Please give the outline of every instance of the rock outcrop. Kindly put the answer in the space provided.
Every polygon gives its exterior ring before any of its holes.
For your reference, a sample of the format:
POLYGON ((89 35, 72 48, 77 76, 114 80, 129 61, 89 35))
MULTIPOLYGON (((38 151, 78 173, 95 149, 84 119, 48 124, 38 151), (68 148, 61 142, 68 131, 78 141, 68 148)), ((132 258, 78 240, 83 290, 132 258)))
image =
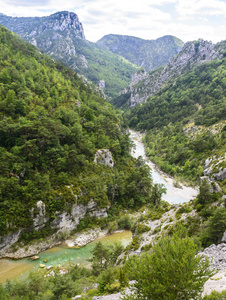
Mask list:
POLYGON ((225 231, 222 237, 222 238, 221 242, 224 243, 226 243, 226 231, 225 231))
POLYGON ((95 155, 94 162, 100 164, 102 164, 112 167, 114 166, 114 163, 112 155, 109 149, 99 149, 96 153, 95 155))
POLYGON ((212 180, 209 180, 211 179, 207 176, 204 176, 200 178, 200 180, 202 184, 204 183, 208 186, 209 192, 213 194, 213 193, 217 193, 221 191, 221 189, 218 183, 212 180))
MULTIPOLYGON (((77 15, 75 13, 66 11, 61 11, 63 12, 58 12, 46 17, 34 17, 36 18, 28 17, 12 17, 4 15, 0 15, 0 23, 7 27, 11 31, 15 32, 23 38, 30 42, 32 38, 32 43, 38 45, 40 41, 39 41, 38 36, 45 33, 49 33, 50 30, 53 30, 55 33, 52 38, 56 40, 60 38, 62 32, 67 33, 65 34, 70 35, 72 30, 73 34, 78 38, 85 39, 84 31, 82 24, 79 20, 77 15)), ((49 38, 46 42, 48 44, 53 44, 49 38)))
POLYGON ((210 262, 210 267, 215 270, 222 271, 222 270, 226 270, 226 243, 222 243, 217 245, 213 244, 202 251, 199 253, 202 255, 207 256, 210 262))
POLYGON ((128 61, 124 60, 120 57, 106 50, 102 49, 94 43, 86 41, 82 23, 79 20, 78 16, 74 12, 62 11, 43 17, 12 17, 0 14, 0 24, 17 34, 27 41, 53 57, 65 63, 77 72, 87 78, 98 86, 99 84, 100 78, 106 81, 106 86, 104 89, 105 94, 110 97, 116 96, 122 88, 122 81, 126 85, 130 83, 130 78, 137 68, 128 61), (106 79, 104 76, 105 74, 110 74, 106 79))
MULTIPOLYGON (((98 218, 107 217, 107 208, 103 208, 99 209, 96 203, 91 199, 89 203, 86 206, 81 204, 73 204, 70 212, 55 212, 55 219, 51 220, 49 215, 46 214, 45 209, 45 205, 42 201, 38 201, 36 209, 38 212, 34 218, 34 213, 35 209, 31 209, 30 211, 33 218, 33 229, 38 230, 45 227, 48 221, 50 223, 50 227, 56 231, 56 238, 60 234, 65 235, 69 234, 72 230, 76 228, 80 221, 82 219, 86 216, 87 212, 90 216, 94 216, 98 218)), ((11 254, 10 247, 16 243, 19 239, 23 231, 27 230, 30 228, 19 229, 16 233, 11 233, 3 238, 0 243, 0 248, 1 252, 0 257, 10 257, 11 254)), ((48 248, 55 244, 55 239, 53 234, 52 241, 46 244, 49 246, 43 245, 44 249, 48 248)), ((19 253, 17 258, 23 257, 19 253)), ((34 255, 35 253, 31 252, 30 255, 34 255)), ((12 249, 12 257, 14 257, 13 251, 12 249)))
POLYGON ((224 42, 214 44, 210 42, 202 40, 197 41, 189 42, 185 44, 181 51, 176 55, 167 63, 165 67, 161 67, 152 72, 146 73, 143 71, 139 71, 132 77, 132 81, 129 88, 123 91, 121 94, 130 94, 130 108, 138 104, 138 103, 145 102, 147 98, 155 94, 161 89, 170 81, 173 83, 177 76, 183 74, 190 69, 194 67, 204 63, 209 62, 215 59, 221 59, 223 56, 222 50, 225 50, 226 46, 224 42))

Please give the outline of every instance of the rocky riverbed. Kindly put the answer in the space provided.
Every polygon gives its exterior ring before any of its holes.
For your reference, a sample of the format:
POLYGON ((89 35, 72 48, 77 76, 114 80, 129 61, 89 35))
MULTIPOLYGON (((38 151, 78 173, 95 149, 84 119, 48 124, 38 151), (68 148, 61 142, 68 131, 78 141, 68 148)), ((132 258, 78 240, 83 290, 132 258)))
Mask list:
POLYGON ((193 199, 197 196, 198 192, 198 188, 189 187, 182 183, 178 183, 179 185, 175 187, 175 179, 170 175, 165 173, 159 169, 157 165, 150 161, 148 157, 145 154, 145 150, 144 145, 142 142, 142 134, 136 131, 130 130, 130 136, 136 147, 132 149, 132 155, 136 158, 142 156, 145 160, 152 170, 152 177, 154 183, 159 183, 164 184, 167 190, 166 194, 162 195, 162 199, 172 204, 178 204, 186 202, 189 202, 189 200, 193 199))

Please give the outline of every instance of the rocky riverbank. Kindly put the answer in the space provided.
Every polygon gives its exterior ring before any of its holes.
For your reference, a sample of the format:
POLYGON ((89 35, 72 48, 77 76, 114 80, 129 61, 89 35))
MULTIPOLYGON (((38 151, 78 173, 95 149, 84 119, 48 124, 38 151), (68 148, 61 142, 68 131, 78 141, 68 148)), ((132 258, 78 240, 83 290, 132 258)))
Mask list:
POLYGON ((102 230, 99 228, 95 228, 97 229, 93 229, 86 231, 81 232, 75 235, 70 237, 70 239, 62 239, 59 234, 54 234, 51 236, 42 240, 35 241, 30 245, 24 245, 18 246, 18 249, 15 249, 15 247, 11 247, 0 253, 0 258, 4 258, 19 259, 39 254, 41 252, 51 248, 62 244, 66 245, 70 247, 76 246, 81 247, 86 245, 91 242, 95 240, 96 238, 105 236, 109 233, 107 229, 102 230))
POLYGON ((132 130, 128 130, 135 145, 137 147, 132 149, 132 155, 137 158, 141 156, 144 158, 147 164, 152 170, 153 183, 162 183, 167 189, 166 194, 162 196, 162 199, 172 204, 176 204, 183 203, 195 198, 198 194, 198 187, 188 187, 185 183, 181 183, 175 182, 175 178, 170 175, 165 173, 145 155, 145 150, 143 142, 142 144, 142 139, 143 135, 139 132, 134 131, 132 130))

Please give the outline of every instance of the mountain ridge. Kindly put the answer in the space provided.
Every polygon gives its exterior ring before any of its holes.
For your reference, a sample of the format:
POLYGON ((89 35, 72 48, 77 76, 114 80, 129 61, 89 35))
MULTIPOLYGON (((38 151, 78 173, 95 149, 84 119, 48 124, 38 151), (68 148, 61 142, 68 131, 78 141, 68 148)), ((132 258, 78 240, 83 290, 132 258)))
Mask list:
MULTIPOLYGON (((127 56, 120 52, 109 51, 100 41, 93 43, 86 40, 84 30, 77 14, 66 11, 62 11, 43 17, 11 17, 4 15, 0 15, 0 23, 19 35, 27 41, 53 57, 62 61, 67 64, 77 72, 102 88, 106 95, 111 99, 117 97, 124 87, 129 85, 132 74, 137 70, 138 66, 144 66, 148 69, 154 69, 168 62, 181 49, 183 42, 175 37, 171 36, 167 36, 161 37, 156 40, 145 40, 134 37, 114 35, 109 36, 125 39, 126 50, 127 56), (136 44, 135 51, 131 44, 131 42, 136 44), (131 39, 130 44, 126 39, 131 39), (133 59, 138 56, 138 60, 133 59)), ((107 38, 105 35, 102 40, 107 38)))
POLYGON ((105 94, 109 97, 116 97, 126 84, 128 85, 132 74, 136 71, 137 67, 123 58, 106 50, 102 49, 93 43, 86 40, 82 24, 81 24, 77 15, 71 12, 64 11, 62 12, 58 12, 46 17, 9 17, 4 15, 0 15, 0 24, 6 27, 20 36, 28 42, 36 46, 40 49, 53 57, 65 63, 81 75, 83 75, 98 86, 101 81, 105 80, 104 89, 105 94))
POLYGON ((119 97, 115 99, 112 103, 117 107, 133 107, 140 103, 145 102, 148 98, 156 93, 161 90, 164 86, 178 77, 184 74, 193 68, 199 65, 213 61, 215 59, 222 59, 226 50, 226 41, 220 42, 216 44, 200 39, 197 41, 187 42, 179 53, 170 60, 166 65, 159 68, 148 73, 143 70, 139 70, 132 75, 132 81, 129 87, 124 89, 121 93, 119 97))
POLYGON ((147 71, 150 71, 157 68, 162 65, 165 65, 169 60, 171 58, 178 53, 184 44, 181 40, 173 36, 169 35, 164 36, 159 38, 155 40, 147 40, 140 38, 132 36, 112 34, 109 34, 100 39, 96 44, 114 53, 118 54, 122 56, 133 63, 142 67, 147 71))

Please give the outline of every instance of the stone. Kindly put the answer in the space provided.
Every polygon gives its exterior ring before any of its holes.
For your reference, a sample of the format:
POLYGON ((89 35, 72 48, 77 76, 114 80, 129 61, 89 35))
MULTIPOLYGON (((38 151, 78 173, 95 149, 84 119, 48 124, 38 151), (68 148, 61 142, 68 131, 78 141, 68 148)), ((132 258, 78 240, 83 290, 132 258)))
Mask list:
POLYGON ((46 212, 45 207, 45 205, 41 200, 36 203, 37 207, 37 211, 38 210, 40 216, 45 216, 46 212))
POLYGON ((226 244, 224 243, 222 243, 217 245, 213 244, 202 251, 200 253, 201 255, 206 256, 207 256, 210 261, 210 267, 215 270, 222 271, 226 269, 226 244))
POLYGON ((217 180, 222 180, 226 179, 226 168, 222 169, 218 172, 219 173, 213 174, 213 177, 217 180))
POLYGON ((112 155, 109 149, 99 149, 96 153, 95 155, 94 162, 100 164, 102 164, 112 167, 114 166, 114 163, 112 155))
POLYGON ((100 89, 104 89, 105 87, 105 81, 104 80, 100 80, 99 83, 99 87, 100 89))
POLYGON ((204 179, 209 187, 209 192, 212 193, 217 193, 221 191, 221 189, 218 183, 212 180, 207 176, 204 176, 200 177, 201 184, 202 183, 204 182, 204 179))
MULTIPOLYGON (((59 244, 62 239, 66 239, 68 235, 72 230, 76 228, 80 221, 80 220, 84 218, 87 213, 98 218, 107 217, 107 208, 109 207, 99 209, 96 203, 91 199, 89 203, 85 206, 81 204, 73 204, 72 208, 70 212, 66 212, 60 213, 55 212, 56 217, 50 224, 51 228, 57 230, 57 234, 52 236, 52 240, 48 240, 45 242, 34 245, 29 246, 28 249, 21 248, 16 251, 10 248, 13 244, 17 242, 23 230, 20 229, 17 233, 12 233, 3 238, 0 244, 0 248, 1 252, 0 254, 0 258, 4 257, 19 258, 36 255, 40 252, 59 244)), ((40 228, 44 228, 49 218, 38 215, 34 220, 34 227, 36 231, 40 228)), ((39 212, 43 215, 45 211, 44 210, 43 202, 39 201, 38 205, 39 209, 39 212)), ((95 238, 90 237, 90 241, 94 240, 95 238)))
MULTIPOLYGON (((195 42, 190 42, 186 43, 180 52, 176 55, 166 64, 164 68, 159 68, 154 71, 147 74, 145 72, 139 71, 132 76, 132 82, 130 85, 129 90, 125 91, 130 94, 130 107, 133 107, 139 103, 145 102, 147 98, 153 95, 164 87, 166 82, 186 72, 188 65, 191 67, 200 65, 204 63, 212 61, 216 58, 221 60, 222 56, 221 50, 224 46, 221 47, 221 42, 215 45, 211 42, 202 40, 199 40, 195 42), (196 44, 199 44, 197 49, 196 44)), ((124 91, 122 94, 126 92, 124 91)))
POLYGON ((226 231, 225 231, 222 237, 221 241, 222 243, 226 243, 226 231))
MULTIPOLYGON (((2 239, 0 243, 0 247, 1 253, 5 251, 9 248, 15 243, 17 242, 22 232, 21 228, 20 230, 19 230, 15 233, 11 233, 3 238, 2 239)), ((1 254, 0 256, 1 258, 1 254)))

